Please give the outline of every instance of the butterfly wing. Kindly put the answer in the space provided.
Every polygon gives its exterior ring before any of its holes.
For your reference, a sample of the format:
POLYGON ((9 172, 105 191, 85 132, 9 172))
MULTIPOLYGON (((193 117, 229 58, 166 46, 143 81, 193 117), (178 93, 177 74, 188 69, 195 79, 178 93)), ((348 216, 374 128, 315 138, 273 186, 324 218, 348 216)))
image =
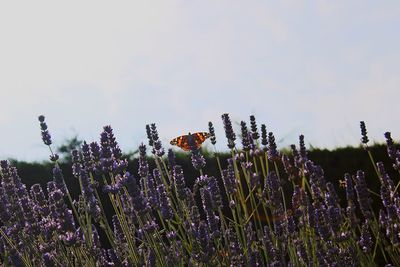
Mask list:
POLYGON ((194 139, 197 149, 200 148, 201 144, 208 138, 210 137, 210 134, 206 132, 198 132, 193 134, 194 139))
POLYGON ((177 137, 172 140, 171 140, 170 144, 173 145, 175 145, 181 148, 186 151, 189 151, 190 149, 189 143, 188 141, 188 137, 187 135, 183 135, 178 137, 177 137))
POLYGON ((194 144, 195 145, 197 149, 199 149, 202 143, 209 137, 210 137, 209 133, 205 132, 197 132, 189 135, 184 135, 174 138, 170 143, 171 145, 175 145, 181 148, 186 151, 190 151, 191 149, 189 142, 189 138, 193 138, 194 144))

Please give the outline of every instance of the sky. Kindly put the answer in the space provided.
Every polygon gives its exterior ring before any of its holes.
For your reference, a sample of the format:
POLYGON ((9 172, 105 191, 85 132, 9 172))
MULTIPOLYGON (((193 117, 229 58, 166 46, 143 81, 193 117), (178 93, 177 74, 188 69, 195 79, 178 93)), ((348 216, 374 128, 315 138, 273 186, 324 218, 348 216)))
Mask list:
POLYGON ((208 121, 212 121, 216 129, 218 149, 227 149, 220 115, 229 113, 237 130, 241 120, 248 121, 251 114, 255 115, 258 123, 263 123, 274 133, 281 148, 297 142, 299 134, 304 134, 308 146, 327 148, 360 144, 359 121, 365 120, 371 141, 384 142, 383 132, 390 131, 395 140, 400 140, 400 119, 398 111, 400 96, 400 1, 189 1, 154 1, 3 1, 0 5, 0 159, 11 158, 30 161, 48 159, 49 150, 41 143, 38 115, 45 115, 55 148, 73 136, 89 141, 97 141, 104 125, 111 125, 123 151, 134 151, 141 142, 146 142, 145 124, 156 123, 162 143, 169 149, 169 140, 184 133, 208 130, 208 121))

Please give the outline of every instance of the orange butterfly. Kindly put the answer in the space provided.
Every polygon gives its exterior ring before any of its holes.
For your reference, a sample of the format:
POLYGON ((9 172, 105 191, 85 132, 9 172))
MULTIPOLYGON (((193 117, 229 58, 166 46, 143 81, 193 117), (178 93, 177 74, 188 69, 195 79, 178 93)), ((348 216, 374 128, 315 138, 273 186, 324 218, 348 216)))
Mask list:
POLYGON ((170 145, 175 145, 181 148, 186 151, 190 151, 191 149, 191 143, 192 141, 194 147, 196 147, 196 149, 199 149, 201 145, 206 139, 210 137, 210 134, 207 132, 198 132, 191 134, 190 132, 186 135, 184 135, 177 137, 170 141, 170 145), (191 140, 189 139, 194 138, 191 140))

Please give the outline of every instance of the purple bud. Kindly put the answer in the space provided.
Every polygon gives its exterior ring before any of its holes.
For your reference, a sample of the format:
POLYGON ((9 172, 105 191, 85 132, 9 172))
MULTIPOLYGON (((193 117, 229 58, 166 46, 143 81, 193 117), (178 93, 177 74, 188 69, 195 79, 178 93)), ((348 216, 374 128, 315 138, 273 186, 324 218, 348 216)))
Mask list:
POLYGON ((255 140, 256 140, 260 137, 258 131, 255 117, 254 115, 250 115, 250 121, 252 134, 252 138, 255 140))
POLYGON ((210 121, 208 124, 209 128, 210 140, 213 145, 217 144, 216 143, 216 139, 214 127, 212 122, 210 121))
POLYGON ((176 164, 173 168, 173 178, 176 192, 179 199, 183 200, 186 198, 185 187, 186 189, 185 178, 181 166, 177 165, 176 164))
POLYGON ((41 122, 41 123, 45 121, 45 116, 43 115, 39 115, 38 118, 39 122, 41 122))
POLYGON ((149 207, 148 204, 145 199, 137 184, 136 183, 136 178, 128 172, 126 172, 124 176, 126 177, 126 185, 128 192, 132 199, 132 203, 134 210, 140 214, 145 214, 149 211, 149 207))
POLYGON ((249 135, 246 123, 247 122, 241 121, 241 127, 242 143, 243 149, 244 151, 248 151, 250 150, 250 146, 249 135))
POLYGON ((173 215, 172 207, 171 206, 171 202, 168 196, 163 183, 159 183, 157 187, 157 194, 159 202, 159 206, 161 211, 161 214, 164 220, 168 220, 172 219, 173 215))
MULTIPOLYGON (((158 157, 162 157, 165 154, 164 149, 162 146, 161 141, 159 138, 155 123, 153 123, 150 125, 151 133, 152 144, 154 148, 154 151, 153 151, 158 157)), ((149 143, 150 145, 150 142, 149 143)))
POLYGON ((305 146, 304 139, 304 135, 300 135, 299 138, 299 143, 300 151, 299 149, 301 160, 302 162, 306 162, 308 159, 307 154, 307 150, 305 146))
POLYGON ((268 145, 269 143, 268 152, 268 159, 272 161, 276 161, 279 160, 279 153, 277 150, 277 146, 275 142, 275 138, 272 132, 269 132, 268 135, 268 145))
POLYGON ((42 115, 41 114, 38 118, 40 123, 41 132, 42 140, 46 146, 47 144, 48 146, 52 144, 51 137, 51 136, 47 128, 48 128, 46 123, 45 121, 45 117, 42 115))
POLYGON ((200 170, 205 166, 206 162, 204 158, 201 154, 199 150, 194 150, 196 151, 192 151, 191 155, 191 159, 193 167, 197 170, 200 170))
POLYGON ((365 181, 364 171, 363 173, 360 169, 357 173, 355 181, 356 185, 355 187, 358 199, 358 202, 362 213, 366 219, 368 219, 372 218, 371 207, 371 203, 372 201, 369 196, 369 192, 365 181))
POLYGON ((367 134, 366 126, 364 121, 360 121, 360 127, 361 133, 362 139, 361 137, 361 142, 366 145, 369 141, 367 134))
POLYGON ((59 189, 64 193, 62 194, 66 194, 68 189, 67 189, 63 176, 62 171, 58 165, 56 165, 53 169, 53 180, 55 183, 58 189, 59 189))
POLYGON ((235 143, 236 137, 235 133, 234 133, 231 121, 229 117, 229 114, 226 113, 222 115, 222 118, 224 126, 226 137, 228 141, 228 148, 232 149, 235 147, 235 143))
POLYGON ((149 167, 146 156, 146 146, 142 143, 139 147, 140 154, 139 157, 139 166, 138 173, 140 177, 145 177, 147 176, 149 171, 149 167))
POLYGON ((369 222, 367 219, 362 226, 361 230, 361 234, 359 242, 358 242, 364 253, 370 253, 372 248, 374 244, 372 240, 372 237, 369 228, 369 222))
POLYGON ((50 160, 54 162, 58 161, 59 157, 59 155, 55 153, 55 154, 50 155, 50 160))
POLYGON ((236 179, 232 160, 230 160, 229 162, 228 160, 228 165, 227 169, 222 171, 223 180, 225 187, 228 192, 226 193, 232 194, 236 192, 237 191, 236 186, 236 179))
POLYGON ((168 156, 168 162, 170 170, 176 165, 175 159, 175 155, 172 149, 168 149, 167 158, 168 156))
POLYGON ((261 126, 261 140, 262 140, 261 142, 264 147, 267 147, 268 143, 268 137, 267 133, 266 126, 267 125, 263 124, 261 126))
POLYGON ((150 125, 146 125, 146 131, 148 140, 149 146, 153 146, 153 139, 150 127, 150 125))

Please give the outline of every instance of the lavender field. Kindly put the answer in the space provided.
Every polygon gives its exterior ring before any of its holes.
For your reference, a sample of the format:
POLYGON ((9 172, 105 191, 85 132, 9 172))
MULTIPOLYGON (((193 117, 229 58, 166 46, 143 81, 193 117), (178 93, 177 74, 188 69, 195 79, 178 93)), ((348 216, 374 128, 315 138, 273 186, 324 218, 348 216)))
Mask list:
POLYGON ((226 136, 216 138, 212 121, 207 133, 193 133, 179 137, 170 143, 177 146, 176 151, 164 148, 155 124, 145 126, 148 138, 139 147, 139 165, 137 173, 127 172, 128 162, 121 150, 110 126, 104 126, 98 142, 87 141, 71 153, 73 177, 64 177, 59 157, 54 151, 51 136, 44 116, 38 116, 43 143, 49 148, 50 159, 53 165, 53 178, 45 188, 38 184, 28 187, 23 183, 17 169, 7 160, 0 161, 0 222, 0 261, 3 266, 274 266, 400 266, 400 201, 399 192, 400 149, 392 140, 390 132, 385 133, 388 158, 392 164, 384 164, 371 153, 365 122, 360 122, 361 144, 375 171, 373 177, 381 183, 377 192, 369 189, 364 170, 345 174, 335 183, 327 180, 321 167, 309 158, 303 135, 299 135, 299 145, 291 145, 290 154, 278 150, 273 132, 268 131, 266 124, 258 124, 254 116, 240 123, 241 131, 235 134, 229 114, 222 114, 222 122, 226 136), (200 145, 209 141, 214 147, 211 158, 219 167, 216 173, 205 173, 206 162, 200 145), (182 149, 190 160, 196 175, 190 178, 176 161, 175 152, 182 149), (65 179, 73 179, 80 187, 79 197, 72 197, 65 179), (216 141, 227 144, 229 151, 228 159, 215 149, 216 141), (337 190, 345 191, 345 198, 341 199, 337 190), (105 197, 112 210, 106 209, 105 197), (195 181, 193 186, 188 186, 188 181, 195 181))

